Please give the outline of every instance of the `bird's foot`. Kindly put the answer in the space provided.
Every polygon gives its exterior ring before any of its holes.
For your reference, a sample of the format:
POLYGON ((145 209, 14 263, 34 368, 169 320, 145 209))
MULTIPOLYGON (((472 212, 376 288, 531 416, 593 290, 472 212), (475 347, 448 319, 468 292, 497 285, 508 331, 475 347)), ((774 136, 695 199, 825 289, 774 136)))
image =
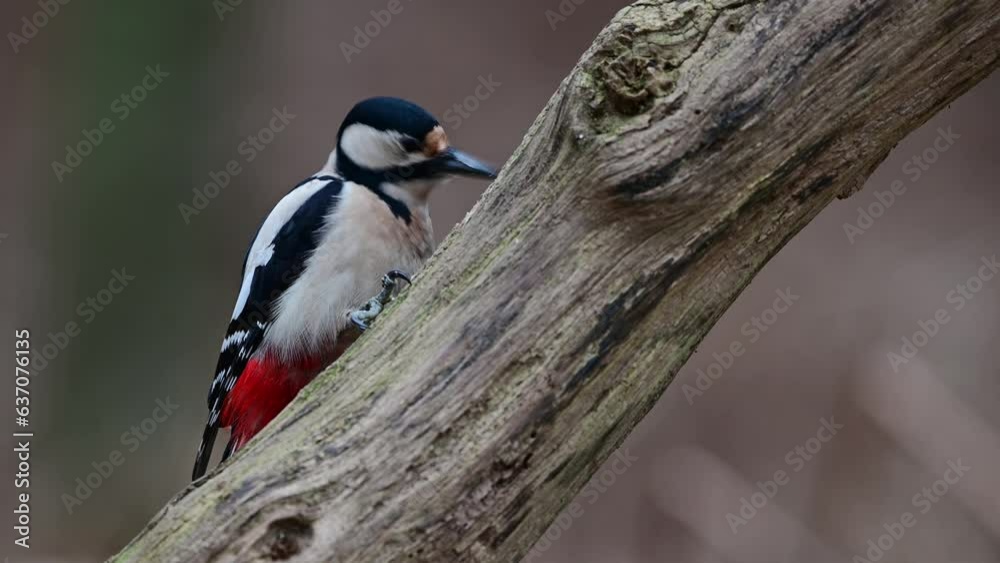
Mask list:
POLYGON ((362 332, 366 331, 382 311, 387 304, 391 302, 393 296, 399 288, 399 282, 404 281, 409 286, 412 282, 408 275, 398 270, 392 270, 382 277, 382 289, 379 294, 369 300, 365 306, 349 314, 350 321, 362 332))

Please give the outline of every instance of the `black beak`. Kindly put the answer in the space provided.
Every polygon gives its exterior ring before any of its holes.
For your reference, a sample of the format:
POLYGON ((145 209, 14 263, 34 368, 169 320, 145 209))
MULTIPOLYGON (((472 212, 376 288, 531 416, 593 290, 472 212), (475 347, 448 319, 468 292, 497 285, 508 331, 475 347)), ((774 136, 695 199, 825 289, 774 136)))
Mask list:
POLYGON ((498 175, 496 169, 484 163, 472 156, 466 153, 455 149, 449 148, 445 153, 434 160, 437 170, 443 174, 450 174, 461 175, 491 179, 495 179, 498 175))

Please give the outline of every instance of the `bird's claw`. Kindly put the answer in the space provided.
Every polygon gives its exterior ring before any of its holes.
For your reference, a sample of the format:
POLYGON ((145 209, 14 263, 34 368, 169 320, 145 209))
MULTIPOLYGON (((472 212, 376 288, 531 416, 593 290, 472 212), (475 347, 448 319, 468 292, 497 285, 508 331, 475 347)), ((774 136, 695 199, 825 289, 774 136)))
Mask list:
POLYGON ((383 278, 382 282, 384 288, 387 283, 393 283, 399 280, 405 281, 407 285, 412 285, 411 279, 409 275, 399 270, 392 270, 386 274, 383 278))
POLYGON ((399 287, 399 281, 405 281, 408 286, 412 284, 410 276, 403 272, 398 270, 392 270, 382 277, 382 289, 379 294, 369 300, 365 306, 358 310, 354 311, 349 314, 349 318, 353 325, 363 332, 369 329, 371 324, 391 301, 393 295, 399 287))

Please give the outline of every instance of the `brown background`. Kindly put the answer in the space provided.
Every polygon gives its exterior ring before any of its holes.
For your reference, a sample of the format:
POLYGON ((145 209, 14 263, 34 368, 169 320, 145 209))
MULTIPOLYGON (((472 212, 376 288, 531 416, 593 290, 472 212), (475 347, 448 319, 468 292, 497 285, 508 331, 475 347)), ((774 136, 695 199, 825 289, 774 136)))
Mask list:
MULTIPOLYGON (((205 415, 204 400, 222 333, 237 291, 239 266, 253 230, 282 193, 324 163, 343 113, 362 97, 385 93, 413 99, 440 116, 475 91, 480 75, 502 84, 451 136, 455 143, 499 164, 511 154, 535 116, 597 32, 625 2, 589 0, 553 31, 545 15, 558 1, 455 2, 403 0, 403 9, 349 65, 340 49, 387 1, 244 3, 220 21, 210 2, 75 2, 68 4, 16 54, 2 44, 4 83, 0 213, 3 334, 30 327, 36 349, 78 316, 77 305, 106 286, 114 269, 124 268, 137 278, 32 380, 32 550, 11 546, 12 455, 4 456, 4 549, 11 561, 98 561, 120 549, 171 496, 185 486, 205 415), (267 125, 272 109, 285 107, 297 117, 205 210, 185 224, 176 208, 234 158, 244 137, 267 125), (105 116, 117 129, 61 183, 50 165, 105 116), (61 498, 116 448, 126 461, 70 516, 61 498), (140 83, 146 65, 159 65, 171 75, 123 122, 109 108, 115 98, 140 83), (120 435, 152 414, 156 400, 168 398, 180 406, 134 453, 122 447, 120 435)), ((599 495, 584 495, 533 562, 716 562, 849 561, 905 511, 916 512, 916 522, 881 561, 984 563, 1000 560, 1000 395, 998 386, 1000 278, 994 279, 960 312, 946 301, 950 290, 976 273, 980 259, 1000 252, 1000 197, 996 189, 1000 81, 996 74, 902 142, 857 196, 831 206, 769 264, 709 335, 665 395, 623 447, 636 460, 599 495), (885 357, 940 307, 951 311, 951 321, 897 374, 885 357), (898 178, 908 190, 852 245, 842 227, 898 178), (778 470, 788 470, 791 480, 734 535, 725 518, 778 470), (960 459, 972 469, 924 515, 910 499, 943 475, 949 460, 960 459), (772 305, 776 290, 787 288, 801 298, 752 345, 740 327, 772 305), (748 349, 691 405, 683 390, 736 340, 748 349), (797 473, 785 462, 786 453, 815 435, 825 417, 845 427, 797 473), (941 127, 960 136, 921 178, 913 182, 902 165, 931 146, 941 127)), ((468 211, 484 186, 458 180, 435 193, 433 207, 439 239, 468 211)), ((39 8, 33 1, 13 0, 0 7, 0 32, 16 31, 39 8)), ((10 409, 13 384, 0 386, 10 409)), ((13 337, 2 348, 12 355, 13 337)))

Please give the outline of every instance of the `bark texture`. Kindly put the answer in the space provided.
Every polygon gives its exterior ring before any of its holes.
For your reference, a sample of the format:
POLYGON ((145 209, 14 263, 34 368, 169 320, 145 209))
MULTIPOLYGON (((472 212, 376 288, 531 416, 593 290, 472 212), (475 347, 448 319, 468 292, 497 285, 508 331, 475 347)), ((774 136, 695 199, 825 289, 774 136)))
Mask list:
POLYGON ((832 200, 855 192, 900 139, 991 72, 1000 62, 1000 4, 996 1, 855 0, 689 1, 642 0, 625 10, 601 33, 537 120, 499 178, 446 242, 413 287, 348 354, 311 384, 293 404, 227 466, 178 495, 118 557, 116 561, 197 562, 297 561, 382 562, 518 561, 599 466, 658 399, 693 349, 765 262, 832 200))

